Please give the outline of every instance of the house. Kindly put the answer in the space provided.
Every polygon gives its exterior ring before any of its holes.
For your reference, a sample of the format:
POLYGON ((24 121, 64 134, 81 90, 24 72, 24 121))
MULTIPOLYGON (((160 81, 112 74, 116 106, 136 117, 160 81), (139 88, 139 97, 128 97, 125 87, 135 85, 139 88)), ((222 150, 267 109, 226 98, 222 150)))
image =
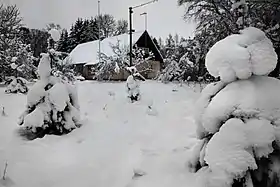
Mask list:
MULTIPOLYGON (((81 74, 87 79, 93 79, 95 74, 95 70, 99 63, 99 40, 80 44, 74 48, 70 54, 70 56, 72 63, 75 67, 75 70, 81 74)), ((146 50, 145 51, 154 53, 154 58, 148 61, 147 66, 148 64, 149 68, 143 67, 136 67, 145 78, 152 79, 157 77, 162 67, 163 63, 163 58, 159 50, 155 44, 147 31, 142 32, 137 32, 133 33, 133 46, 137 46, 138 48, 142 48, 146 50), (141 72, 144 68, 149 69, 149 71, 141 72)), ((107 56, 111 56, 115 55, 114 50, 113 52, 112 46, 116 46, 117 44, 121 47, 129 47, 129 33, 124 34, 108 38, 106 38, 100 42, 100 52, 107 56)), ((122 69, 119 73, 115 73, 109 80, 125 80, 129 75, 129 73, 122 69)))

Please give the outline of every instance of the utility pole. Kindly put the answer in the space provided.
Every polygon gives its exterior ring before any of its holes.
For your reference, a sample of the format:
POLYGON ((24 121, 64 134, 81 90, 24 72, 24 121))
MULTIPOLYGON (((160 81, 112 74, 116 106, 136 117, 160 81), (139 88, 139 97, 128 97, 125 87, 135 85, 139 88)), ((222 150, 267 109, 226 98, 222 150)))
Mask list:
POLYGON ((132 7, 129 7, 129 29, 130 43, 130 55, 129 53, 130 59, 130 68, 133 64, 132 63, 132 44, 133 46, 132 41, 133 40, 132 35, 134 31, 132 28, 132 14, 133 12, 132 7))
POLYGON ((100 0, 98 0, 98 20, 99 18, 98 23, 98 31, 99 35, 98 33, 99 41, 99 50, 98 48, 99 52, 98 56, 99 60, 98 58, 98 63, 100 63, 100 59, 102 59, 100 57, 101 53, 100 55, 101 51, 101 39, 100 35, 101 29, 101 23, 100 8, 100 0))
POLYGON ((134 65, 132 63, 132 39, 133 39, 132 36, 133 32, 134 32, 136 31, 132 29, 132 19, 133 9, 135 9, 149 4, 157 1, 159 0, 154 0, 147 2, 133 7, 129 7, 129 27, 130 43, 130 54, 129 52, 130 60, 130 66, 134 65))

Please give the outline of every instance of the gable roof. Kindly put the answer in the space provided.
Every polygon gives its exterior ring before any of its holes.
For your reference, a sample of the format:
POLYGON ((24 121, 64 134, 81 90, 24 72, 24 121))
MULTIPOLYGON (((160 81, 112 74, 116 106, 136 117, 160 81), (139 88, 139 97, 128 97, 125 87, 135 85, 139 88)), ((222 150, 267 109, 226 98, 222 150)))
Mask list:
MULTIPOLYGON (((98 55, 99 47, 99 40, 95 40, 95 41, 88 42, 81 44, 80 44, 73 49, 70 54, 70 59, 71 57, 72 64, 97 64, 99 61, 98 55)), ((117 44, 118 40, 119 41, 121 46, 129 46, 129 35, 130 34, 126 33, 117 36, 106 38, 100 42, 100 51, 108 56, 110 56, 114 55, 114 53, 111 46, 117 44)), ((143 32, 136 32, 134 33, 133 34, 133 44, 135 44, 141 36, 142 36, 143 32)))
POLYGON ((151 50, 155 56, 155 59, 161 62, 163 62, 163 57, 161 53, 151 37, 148 33, 149 32, 145 31, 144 32, 140 37, 136 43, 138 47, 142 47, 149 48, 149 50, 151 50))

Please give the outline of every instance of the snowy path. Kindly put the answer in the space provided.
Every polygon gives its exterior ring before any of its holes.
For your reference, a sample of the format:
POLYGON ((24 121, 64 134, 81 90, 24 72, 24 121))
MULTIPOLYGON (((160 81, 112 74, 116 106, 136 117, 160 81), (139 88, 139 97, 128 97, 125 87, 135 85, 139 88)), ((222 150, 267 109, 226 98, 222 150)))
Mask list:
POLYGON ((186 86, 180 87, 173 84, 164 84, 147 81, 141 87, 143 94, 141 102, 132 104, 127 102, 124 93, 124 83, 108 83, 86 82, 79 83, 79 96, 82 115, 85 120, 85 126, 63 137, 50 136, 30 142, 21 140, 15 133, 17 118, 24 109, 25 95, 3 95, 3 88, 0 88, 0 106, 5 106, 7 117, 0 116, 0 173, 4 170, 5 161, 8 160, 8 177, 14 182, 13 186, 24 187, 104 187, 182 187, 193 187, 194 177, 186 169, 184 165, 189 152, 189 148, 193 143, 194 126, 192 116, 193 103, 199 94, 186 86), (153 116, 147 114, 148 105, 153 102, 159 115, 153 116), (133 180, 134 170, 142 170, 146 175, 133 180))

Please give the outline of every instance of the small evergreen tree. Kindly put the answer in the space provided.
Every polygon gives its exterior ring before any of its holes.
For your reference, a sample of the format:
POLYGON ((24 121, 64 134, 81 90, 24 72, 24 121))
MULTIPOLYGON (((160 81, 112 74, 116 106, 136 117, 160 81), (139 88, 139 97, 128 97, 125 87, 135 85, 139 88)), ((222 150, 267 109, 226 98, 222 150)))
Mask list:
POLYGON ((23 129, 20 132, 21 135, 26 137, 31 140, 35 138, 42 137, 47 134, 54 134, 59 135, 66 134, 77 128, 81 126, 81 123, 79 115, 79 107, 77 93, 75 86, 62 79, 58 76, 54 75, 55 73, 51 68, 51 61, 55 60, 53 51, 51 51, 47 54, 43 53, 38 67, 39 79, 33 86, 28 93, 27 98, 27 107, 23 114, 20 116, 19 125, 23 125, 23 129))

